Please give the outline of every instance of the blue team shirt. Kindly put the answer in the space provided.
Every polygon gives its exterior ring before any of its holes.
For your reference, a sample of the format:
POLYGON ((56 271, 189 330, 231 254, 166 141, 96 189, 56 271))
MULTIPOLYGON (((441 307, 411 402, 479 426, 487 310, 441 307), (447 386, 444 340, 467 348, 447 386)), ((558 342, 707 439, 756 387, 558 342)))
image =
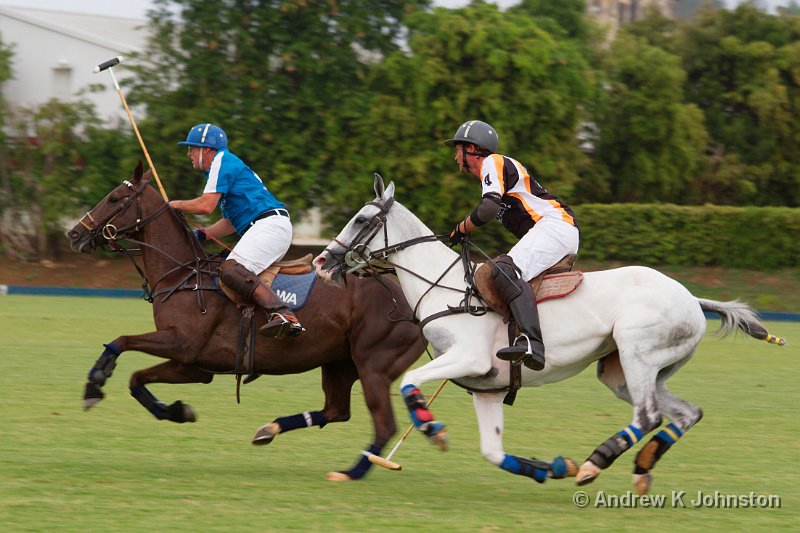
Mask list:
POLYGON ((203 193, 221 193, 219 206, 224 217, 230 220, 240 235, 244 233, 249 227, 250 222, 258 215, 265 211, 278 208, 285 209, 284 204, 277 200, 273 194, 267 189, 257 174, 250 169, 242 160, 232 153, 226 150, 219 150, 214 156, 209 171, 205 173, 207 180, 203 193))

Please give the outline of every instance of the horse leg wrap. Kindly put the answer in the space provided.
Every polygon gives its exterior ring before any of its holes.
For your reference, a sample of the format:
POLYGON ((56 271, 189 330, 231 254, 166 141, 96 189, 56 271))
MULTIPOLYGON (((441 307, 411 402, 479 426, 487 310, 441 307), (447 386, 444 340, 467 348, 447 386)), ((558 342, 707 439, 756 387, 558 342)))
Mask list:
POLYGON ((373 444, 363 451, 361 457, 351 469, 342 473, 350 477, 351 479, 356 480, 363 478, 372 466, 372 464, 369 460, 369 455, 375 455, 380 457, 383 449, 373 444))
POLYGON ((527 476, 533 479, 539 483, 544 483, 550 472, 550 464, 546 462, 535 459, 529 459, 507 454, 506 454, 499 467, 504 470, 514 474, 527 476))
POLYGON ((414 426, 428 437, 432 437, 444 428, 444 424, 435 421, 432 414, 429 410, 425 399, 420 390, 413 385, 409 384, 402 388, 401 393, 404 399, 412 421, 414 426))
POLYGON ((433 415, 428 409, 425 399, 420 390, 412 385, 408 385, 403 388, 401 392, 410 415, 415 427, 419 428, 424 424, 433 420, 433 415))
POLYGON ((314 426, 318 426, 322 428, 328 423, 328 419, 325 414, 319 411, 314 411, 310 412, 306 412, 285 417, 276 418, 273 422, 279 425, 282 433, 296 429, 304 428, 314 426))
POLYGON ((630 448, 634 444, 627 438, 623 434, 619 433, 608 439, 595 449, 591 456, 587 459, 602 469, 608 468, 619 456, 630 448))
POLYGON ((143 385, 136 385, 130 389, 130 392, 133 397, 159 420, 169 419, 168 406, 159 400, 143 385))
POLYGON ((650 440, 636 455, 634 473, 639 475, 648 473, 654 467, 656 463, 661 457, 683 434, 673 423, 670 423, 650 440))
POLYGON ((121 353, 112 343, 104 344, 105 349, 89 373, 87 378, 89 382, 99 387, 103 386, 108 378, 112 376, 114 368, 116 367, 116 361, 121 353))

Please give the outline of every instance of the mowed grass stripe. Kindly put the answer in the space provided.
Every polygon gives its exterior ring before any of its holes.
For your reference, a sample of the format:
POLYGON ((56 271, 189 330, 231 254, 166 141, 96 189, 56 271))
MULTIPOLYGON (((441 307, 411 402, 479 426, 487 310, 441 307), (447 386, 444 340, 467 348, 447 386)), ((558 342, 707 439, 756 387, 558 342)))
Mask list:
MULTIPOLYGON (((686 503, 698 492, 732 494, 776 494, 782 497, 782 509, 636 509, 576 508, 571 499, 577 488, 569 479, 542 484, 504 473, 481 458, 471 397, 453 384, 444 388, 432 410, 448 426, 452 450, 442 454, 414 432, 393 458, 405 467, 400 473, 374 468, 364 481, 340 484, 323 481, 326 471, 349 468, 373 433, 358 385, 354 388, 352 421, 283 434, 267 447, 251 446, 250 438, 259 426, 278 417, 323 406, 319 371, 293 376, 266 376, 242 388, 242 404, 236 405, 234 378, 219 375, 211 385, 154 385, 150 389, 166 403, 180 399, 195 406, 199 422, 181 425, 156 420, 128 395, 127 382, 132 371, 159 363, 161 359, 137 353, 125 353, 105 389, 108 397, 89 413, 82 410, 82 390, 86 374, 102 350, 102 344, 124 334, 142 333, 153 329, 148 303, 117 299, 7 296, 0 299, 0 506, 0 530, 9 531, 497 531, 605 530, 612 531, 760 531, 795 530, 800 518, 795 461, 799 434, 797 420, 800 324, 769 323, 770 331, 788 339, 783 349, 739 335, 723 340, 706 337, 693 360, 670 381, 672 391, 703 408, 706 416, 657 464, 652 495, 686 491, 686 503)), ((505 451, 547 459, 562 454, 582 461, 598 444, 630 422, 631 410, 595 379, 593 367, 570 381, 521 393, 514 407, 506 409, 505 451)), ((629 489, 634 451, 628 452, 586 489, 593 499, 599 494, 624 495, 629 489)), ((408 425, 399 394, 394 396, 399 435, 408 425)), ((429 396, 438 383, 422 387, 429 396)))

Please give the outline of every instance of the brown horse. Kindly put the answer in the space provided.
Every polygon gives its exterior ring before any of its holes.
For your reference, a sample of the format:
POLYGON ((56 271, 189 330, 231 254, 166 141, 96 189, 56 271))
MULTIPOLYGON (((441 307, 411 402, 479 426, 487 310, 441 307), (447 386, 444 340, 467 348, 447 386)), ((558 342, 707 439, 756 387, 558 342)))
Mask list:
MULTIPOLYGON (((140 247, 145 293, 152 301, 156 332, 120 336, 109 343, 89 374, 84 398, 86 410, 104 398, 101 387, 111 375, 120 354, 131 349, 170 360, 131 374, 130 393, 157 418, 179 422, 195 422, 194 409, 178 400, 169 406, 161 402, 145 386, 151 383, 210 383, 216 373, 277 375, 298 373, 321 367, 325 403, 322 410, 281 417, 259 429, 252 443, 267 444, 279 433, 302 427, 349 420, 351 387, 360 378, 374 426, 374 440, 350 470, 328 474, 328 479, 361 479, 372 464, 366 459, 370 453, 378 455, 396 430, 389 392, 390 384, 415 362, 426 347, 417 325, 397 318, 413 316, 399 286, 393 283, 382 284, 372 279, 354 279, 344 288, 316 282, 307 302, 296 314, 308 330, 301 336, 276 340, 255 335, 251 357, 246 357, 248 342, 242 342, 239 333, 242 312, 216 287, 214 279, 220 259, 205 252, 182 217, 171 210, 151 184, 139 161, 131 180, 116 187, 67 234, 72 249, 84 253, 109 244, 121 250, 118 240, 140 247)), ((262 313, 254 314, 257 325, 266 320, 262 313)))

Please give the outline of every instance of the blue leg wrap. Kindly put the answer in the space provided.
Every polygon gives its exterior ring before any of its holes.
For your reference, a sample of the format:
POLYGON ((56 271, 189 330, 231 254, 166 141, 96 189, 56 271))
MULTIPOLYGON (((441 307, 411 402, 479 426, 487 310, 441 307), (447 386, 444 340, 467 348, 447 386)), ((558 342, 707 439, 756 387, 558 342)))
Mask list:
POLYGON ((350 470, 343 473, 349 476, 351 479, 356 480, 363 478, 368 472, 372 465, 368 458, 369 454, 380 456, 383 449, 373 444, 372 444, 363 452, 361 457, 350 470))
POLYGON ((327 417, 320 411, 306 412, 285 417, 276 418, 273 422, 279 424, 281 432, 285 432, 297 429, 315 426, 324 427, 328 421, 327 417))
POLYGON ((539 483, 544 483, 547 479, 550 467, 546 462, 533 459, 528 459, 506 454, 499 467, 504 470, 514 474, 527 476, 533 479, 539 483))
POLYGON ((555 479, 561 479, 566 477, 568 470, 568 466, 566 461, 563 456, 558 456, 550 463, 551 477, 555 479))
POLYGON ((642 439, 643 435, 641 430, 637 427, 633 425, 629 425, 623 429, 617 434, 626 439, 629 445, 628 447, 630 448, 642 439))

